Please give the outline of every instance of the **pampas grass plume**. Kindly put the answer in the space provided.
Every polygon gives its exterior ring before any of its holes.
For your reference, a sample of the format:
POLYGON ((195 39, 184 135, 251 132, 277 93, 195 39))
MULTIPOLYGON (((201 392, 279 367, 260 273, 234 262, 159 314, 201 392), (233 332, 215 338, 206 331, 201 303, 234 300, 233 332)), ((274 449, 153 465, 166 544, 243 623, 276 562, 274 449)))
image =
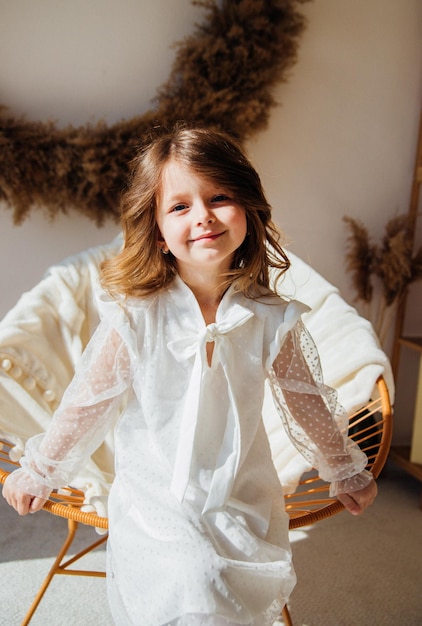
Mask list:
POLYGON ((346 268, 352 273, 352 283, 357 295, 357 299, 367 303, 371 301, 373 294, 373 289, 371 281, 371 277, 374 254, 373 246, 371 245, 367 229, 360 221, 346 215, 343 219, 350 229, 350 234, 347 239, 346 268))
POLYGON ((362 301, 369 306, 375 298, 379 298, 377 306, 368 307, 372 314, 369 315, 382 344, 385 340, 392 318, 393 313, 405 294, 409 285, 422 278, 422 247, 413 254, 413 235, 408 215, 398 215, 389 220, 385 228, 385 232, 380 245, 371 243, 366 227, 358 220, 347 216, 343 218, 349 228, 350 233, 347 239, 346 268, 351 272, 353 286, 357 294, 357 299, 362 301), (374 278, 378 284, 379 288, 374 290, 374 278))

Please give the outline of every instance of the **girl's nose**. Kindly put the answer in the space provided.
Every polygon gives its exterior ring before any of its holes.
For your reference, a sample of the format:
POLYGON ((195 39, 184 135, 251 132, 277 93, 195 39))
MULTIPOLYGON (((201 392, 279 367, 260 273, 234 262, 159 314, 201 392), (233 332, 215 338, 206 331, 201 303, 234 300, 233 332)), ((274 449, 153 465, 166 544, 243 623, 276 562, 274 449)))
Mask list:
POLYGON ((197 225, 209 224, 214 222, 215 220, 214 216, 211 209, 204 203, 200 201, 196 208, 196 219, 197 225))

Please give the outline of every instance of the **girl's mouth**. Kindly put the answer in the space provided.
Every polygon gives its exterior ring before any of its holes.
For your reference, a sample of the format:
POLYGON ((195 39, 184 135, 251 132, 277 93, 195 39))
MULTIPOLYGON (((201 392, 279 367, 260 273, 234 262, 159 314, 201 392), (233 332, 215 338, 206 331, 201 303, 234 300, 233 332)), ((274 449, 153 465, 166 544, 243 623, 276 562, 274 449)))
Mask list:
POLYGON ((220 237, 223 233, 209 233, 200 236, 192 241, 202 241, 206 240, 211 241, 216 239, 220 237))

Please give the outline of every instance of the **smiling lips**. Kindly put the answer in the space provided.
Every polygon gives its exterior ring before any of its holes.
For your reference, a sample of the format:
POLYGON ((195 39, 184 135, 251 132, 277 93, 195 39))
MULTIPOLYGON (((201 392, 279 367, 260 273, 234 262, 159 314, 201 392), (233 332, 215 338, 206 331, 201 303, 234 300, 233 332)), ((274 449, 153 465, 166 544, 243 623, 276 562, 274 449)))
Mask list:
POLYGON ((222 232, 218 232, 220 233, 210 233, 202 235, 201 236, 191 240, 193 242, 205 240, 214 240, 218 238, 223 234, 225 234, 222 232))

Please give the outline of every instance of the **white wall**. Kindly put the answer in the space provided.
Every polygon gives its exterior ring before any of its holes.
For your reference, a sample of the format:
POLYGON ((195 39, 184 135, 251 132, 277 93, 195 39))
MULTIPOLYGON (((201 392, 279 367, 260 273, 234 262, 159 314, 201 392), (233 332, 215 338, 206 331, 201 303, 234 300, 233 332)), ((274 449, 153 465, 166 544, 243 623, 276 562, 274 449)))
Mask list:
POLYGON ((277 90, 283 105, 272 114, 270 128, 257 138, 254 152, 279 220, 292 241, 292 248, 340 288, 348 300, 355 298, 344 265, 347 230, 341 218, 346 214, 362 220, 376 241, 383 235, 385 223, 397 213, 405 212, 408 208, 422 94, 422 3, 418 0, 317 0, 306 6, 309 25, 301 46, 299 63, 294 69, 291 81, 277 90))
MULTIPOLYGON (((385 224, 395 213, 406 211, 408 207, 419 112, 422 96, 422 2, 418 0, 316 0, 302 7, 310 22, 301 43, 299 61, 292 71, 290 81, 278 87, 277 94, 282 105, 272 112, 269 128, 250 143, 250 155, 259 170, 275 213, 275 218, 289 236, 290 247, 341 289, 345 298, 352 302, 354 295, 343 263, 347 231, 341 217, 347 214, 363 220, 376 240, 382 236, 385 224)), ((108 124, 147 111, 157 88, 168 76, 173 55, 171 44, 192 31, 194 23, 202 19, 202 10, 185 0, 74 0, 60 3, 53 0, 0 0, 0 69, 1 103, 33 120, 55 119, 60 125, 94 122, 102 117, 108 124)), ((49 265, 74 252, 112 239, 118 228, 111 223, 99 230, 91 222, 72 213, 48 223, 41 211, 34 212, 22 226, 13 226, 10 209, 0 208, 0 317, 14 304, 20 293, 35 284, 49 265)), ((407 330, 421 333, 420 314, 415 303, 407 330)))

